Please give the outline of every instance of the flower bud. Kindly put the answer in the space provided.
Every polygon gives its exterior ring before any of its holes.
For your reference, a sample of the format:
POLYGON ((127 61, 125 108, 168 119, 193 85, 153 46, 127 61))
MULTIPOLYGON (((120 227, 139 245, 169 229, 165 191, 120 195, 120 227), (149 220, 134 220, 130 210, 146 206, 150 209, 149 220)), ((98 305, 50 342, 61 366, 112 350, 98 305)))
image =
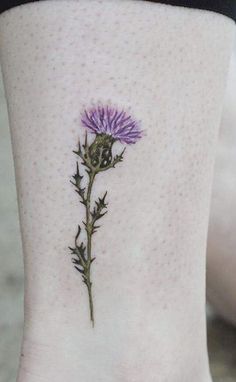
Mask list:
POLYGON ((96 137, 94 141, 89 148, 89 156, 92 166, 95 167, 103 169, 110 165, 112 161, 112 147, 115 141, 113 137, 107 134, 97 134, 96 137))

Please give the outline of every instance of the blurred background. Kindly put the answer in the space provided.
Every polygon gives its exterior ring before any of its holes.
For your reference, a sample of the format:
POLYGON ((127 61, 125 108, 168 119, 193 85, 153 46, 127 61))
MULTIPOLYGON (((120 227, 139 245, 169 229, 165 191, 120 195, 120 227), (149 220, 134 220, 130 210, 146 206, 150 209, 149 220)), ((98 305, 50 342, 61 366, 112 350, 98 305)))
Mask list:
MULTIPOLYGON (((208 271, 209 297, 216 307, 218 312, 232 322, 236 317, 236 278, 231 275, 236 275, 236 236, 234 232, 236 227, 236 191, 236 110, 235 106, 236 94, 236 48, 232 59, 222 123, 213 191, 213 197, 208 250, 210 261, 208 265, 208 271), (229 155, 229 145, 235 154, 229 155), (227 276, 230 268, 231 276, 227 276), (228 219, 223 219, 226 215, 228 219)), ((0 213, 0 359, 0 382, 15 382, 18 363, 18 358, 22 333, 23 313, 23 274, 22 251, 20 237, 12 155, 11 148, 6 104, 2 82, 0 78, 0 213)), ((214 382, 236 382, 236 327, 218 317, 212 308, 208 306, 208 341, 210 361, 214 382)))

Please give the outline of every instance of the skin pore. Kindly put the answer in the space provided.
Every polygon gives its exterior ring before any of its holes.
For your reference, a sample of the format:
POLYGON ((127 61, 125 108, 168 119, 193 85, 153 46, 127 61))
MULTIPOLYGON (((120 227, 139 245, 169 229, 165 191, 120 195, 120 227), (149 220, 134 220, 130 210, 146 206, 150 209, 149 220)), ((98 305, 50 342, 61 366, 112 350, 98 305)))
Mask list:
POLYGON ((216 13, 131 0, 117 1, 99 0, 57 1, 53 0, 34 3, 12 9, 0 16, 0 50, 11 128, 25 262, 25 328, 18 382, 80 381, 89 382, 210 382, 206 342, 205 315, 205 253, 214 157, 224 91, 234 30, 234 21, 216 13), (82 284, 80 275, 72 266, 68 246, 73 242, 78 224, 85 216, 83 205, 78 203, 78 198, 70 181, 75 173, 75 153, 79 137, 84 142, 85 130, 81 122, 81 114, 85 108, 99 103, 127 110, 141 123, 144 134, 140 142, 127 148, 122 164, 98 177, 91 196, 96 200, 106 191, 109 210, 94 240, 93 248, 96 258, 92 274, 94 286, 94 307, 96 311, 96 324, 93 329, 88 318, 89 312, 87 291, 82 284))

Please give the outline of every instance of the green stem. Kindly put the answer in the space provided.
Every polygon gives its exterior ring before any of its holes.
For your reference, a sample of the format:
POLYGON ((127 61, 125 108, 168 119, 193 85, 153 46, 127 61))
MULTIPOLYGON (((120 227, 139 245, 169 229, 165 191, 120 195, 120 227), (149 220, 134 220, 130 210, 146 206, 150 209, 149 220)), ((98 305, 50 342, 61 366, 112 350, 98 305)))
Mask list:
POLYGON ((86 224, 87 230, 86 228, 87 234, 87 266, 86 279, 88 291, 89 299, 90 317, 93 327, 94 325, 94 313, 93 302, 92 289, 91 274, 92 252, 92 230, 93 228, 91 222, 91 194, 96 174, 96 172, 92 171, 89 175, 89 183, 87 192, 86 203, 86 224))
POLYGON ((90 280, 90 272, 89 270, 88 282, 87 286, 89 299, 90 315, 90 319, 92 323, 93 328, 95 323, 94 316, 93 299, 92 292, 92 284, 90 280))

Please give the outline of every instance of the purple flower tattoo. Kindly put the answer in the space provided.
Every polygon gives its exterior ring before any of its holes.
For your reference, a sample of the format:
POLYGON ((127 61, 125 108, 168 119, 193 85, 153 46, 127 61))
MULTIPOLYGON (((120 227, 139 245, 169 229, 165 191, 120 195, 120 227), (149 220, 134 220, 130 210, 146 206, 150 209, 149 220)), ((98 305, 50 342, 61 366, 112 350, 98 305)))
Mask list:
POLYGON ((93 133, 98 134, 106 134, 110 136, 115 140, 119 140, 121 143, 130 144, 135 144, 142 136, 142 132, 138 123, 129 115, 123 110, 119 111, 116 109, 109 106, 103 107, 98 106, 98 107, 85 110, 82 116, 82 123, 87 129, 93 133))
POLYGON ((94 327, 94 315, 93 296, 92 292, 91 269, 92 265, 95 260, 92 249, 93 236, 100 227, 97 223, 107 212, 108 205, 106 200, 107 196, 107 192, 100 198, 92 203, 92 194, 95 178, 101 173, 115 167, 119 163, 123 161, 124 157, 125 149, 118 155, 113 155, 113 145, 117 142, 129 145, 134 144, 142 138, 143 134, 139 123, 126 112, 110 106, 96 106, 83 111, 81 118, 82 125, 89 132, 96 136, 89 144, 87 132, 86 133, 85 141, 82 146, 79 141, 78 150, 73 152, 78 156, 76 171, 71 182, 75 188, 81 202, 85 208, 85 218, 83 225, 79 225, 74 242, 74 246, 70 248, 72 256, 72 261, 77 271, 81 274, 83 281, 87 288, 89 301, 90 319, 94 327), (84 227, 86 236, 85 242, 81 240, 82 226, 84 227), (85 175, 82 175, 81 171, 82 165, 85 170, 85 175))

